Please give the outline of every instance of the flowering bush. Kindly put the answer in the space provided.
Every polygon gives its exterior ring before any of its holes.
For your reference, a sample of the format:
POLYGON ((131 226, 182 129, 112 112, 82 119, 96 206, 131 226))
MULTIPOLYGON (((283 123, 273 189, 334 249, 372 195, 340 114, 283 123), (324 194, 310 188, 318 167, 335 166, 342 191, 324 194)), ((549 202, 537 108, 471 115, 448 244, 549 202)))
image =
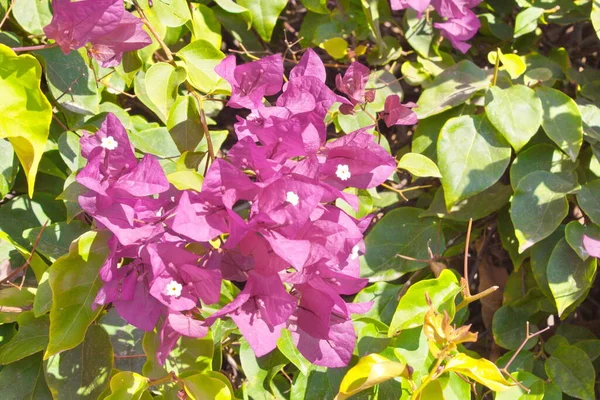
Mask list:
POLYGON ((159 0, 0 0, 0 356, 0 389, 5 398, 174 399, 510 399, 597 398, 598 320, 596 271, 600 248, 600 187, 597 50, 600 15, 597 1, 399 0, 217 0, 213 1, 159 0))

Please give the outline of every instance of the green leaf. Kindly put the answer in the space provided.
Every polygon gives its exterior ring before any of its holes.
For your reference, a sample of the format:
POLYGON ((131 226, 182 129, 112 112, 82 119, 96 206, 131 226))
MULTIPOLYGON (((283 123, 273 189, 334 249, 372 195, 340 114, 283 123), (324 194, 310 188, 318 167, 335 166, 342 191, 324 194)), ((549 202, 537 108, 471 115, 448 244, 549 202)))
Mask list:
POLYGON ((597 263, 595 258, 590 258, 584 262, 568 244, 565 239, 561 239, 553 250, 547 266, 547 280, 558 310, 558 315, 562 317, 566 309, 584 298, 587 294, 593 282, 596 273, 597 263))
POLYGON ((373 304, 369 311, 362 315, 365 317, 375 318, 388 325, 391 321, 399 300, 397 299, 402 286, 388 283, 386 282, 377 282, 364 288, 354 297, 354 302, 358 303, 365 302, 373 302, 373 304))
POLYGON ((277 347, 282 354, 299 369, 302 374, 308 374, 311 367, 311 363, 300 353, 293 341, 290 331, 284 328, 277 343, 277 347))
POLYGON ((287 0, 238 0, 238 4, 248 9, 252 17, 252 25, 262 39, 266 42, 270 42, 277 20, 280 14, 287 5, 287 0))
POLYGON ((405 329, 409 329, 423 325, 425 315, 429 308, 426 299, 427 294, 431 300, 431 303, 434 309, 438 309, 442 307, 447 310, 451 318, 454 316, 454 299, 460 290, 456 276, 449 269, 444 269, 441 273, 438 278, 425 280, 420 281, 412 285, 402 297, 399 302, 392 320, 388 334, 390 337, 405 329))
POLYGON ((221 380, 206 374, 196 374, 182 379, 186 394, 190 397, 191 400, 202 400, 206 399, 223 400, 229 400, 233 398, 233 394, 228 385, 221 380))
POLYGON ((22 400, 26 399, 35 400, 51 400, 53 399, 44 378, 44 373, 41 353, 33 355, 4 367, 0 372, 0 389, 3 399, 10 400, 22 400))
POLYGON ((129 136, 131 141, 135 148, 141 152, 146 153, 153 154, 159 157, 168 158, 175 158, 181 154, 168 130, 164 127, 159 127, 142 130, 138 132, 132 130, 129 136))
POLYGON ((29 258, 29 265, 33 271, 39 283, 43 273, 47 270, 48 266, 46 263, 36 252, 32 255, 30 250, 22 246, 17 242, 11 238, 4 232, 0 232, 0 241, 5 242, 11 245, 23 258, 23 262, 29 258))
POLYGON ((197 89, 204 93, 211 93, 216 91, 225 92, 230 91, 229 84, 213 71, 225 56, 221 51, 210 42, 203 40, 196 40, 181 49, 177 54, 185 63, 187 69, 190 82, 197 89))
POLYGON ((492 362, 486 359, 475 359, 470 357, 463 353, 460 353, 451 359, 446 365, 445 371, 452 371, 469 377, 496 392, 501 392, 509 389, 515 385, 506 380, 502 374, 492 362))
POLYGON ((44 315, 39 318, 35 318, 33 311, 27 311, 20 314, 17 320, 19 327, 16 335, 7 343, 0 347, 0 364, 6 365, 22 359, 45 349, 48 342, 49 319, 47 315, 44 315))
POLYGON ((97 114, 99 111, 100 96, 93 72, 90 70, 85 53, 78 51, 72 51, 66 56, 59 47, 54 47, 49 49, 44 49, 35 53, 39 57, 41 62, 44 67, 44 71, 50 92, 59 104, 68 110, 80 114, 97 114))
POLYGON ((33 311, 36 318, 50 311, 52 298, 52 294, 50 286, 48 281, 49 275, 48 271, 45 271, 42 275, 40 279, 38 284, 38 288, 35 297, 33 307, 33 311))
POLYGON ((433 177, 442 178, 438 168, 432 160, 423 155, 416 153, 406 153, 401 159, 398 164, 398 168, 406 170, 416 177, 433 177))
MULTIPOLYGON (((76 239, 90 229, 90 226, 80 221, 72 221, 71 223, 61 222, 46 226, 39 239, 36 250, 53 262, 60 257, 68 253, 70 244, 76 239)), ((30 242, 33 245, 39 234, 41 227, 26 230, 23 234, 30 242)))
POLYGON ((512 377, 522 385, 520 386, 514 386, 507 391, 496 393, 495 400, 540 400, 544 399, 545 387, 544 381, 529 372, 519 371, 511 374, 512 377), (528 391, 523 390, 521 386, 528 389, 528 391))
POLYGON ((74 348, 83 341, 88 327, 96 318, 103 309, 92 310, 92 304, 98 291, 102 285, 99 272, 106 259, 109 250, 107 244, 109 233, 90 231, 82 236, 71 245, 69 253, 56 261, 49 269, 49 281, 52 292, 52 306, 50 314, 50 339, 45 355, 45 359, 62 351, 74 348))
POLYGON ((343 59, 348 53, 348 44, 346 40, 340 37, 335 37, 328 39, 319 44, 319 47, 323 49, 332 57, 337 60, 343 59))
POLYGON ((471 386, 455 373, 450 373, 436 379, 440 384, 443 392, 444 400, 459 400, 468 399, 470 396, 471 386))
POLYGON ((405 364, 388 360, 388 359, 378 354, 370 354, 360 359, 357 364, 348 371, 341 382, 339 392, 334 400, 344 400, 358 393, 376 385, 397 377, 402 377, 409 378, 409 370, 405 364))
POLYGON ((543 171, 536 171, 529 174, 520 180, 512 200, 510 214, 515 230, 515 234, 519 242, 519 252, 522 252, 554 232, 568 213, 568 204, 566 195, 575 189, 573 184, 549 172, 543 171))
POLYGON ((27 32, 34 35, 44 35, 43 28, 51 22, 52 18, 52 13, 50 7, 50 2, 47 0, 15 0, 12 10, 12 15, 19 25, 27 32))
POLYGON ((166 122, 171 108, 175 102, 179 85, 185 80, 185 70, 181 67, 174 67, 170 64, 164 62, 160 62, 151 66, 146 73, 145 78, 147 94, 148 98, 154 105, 158 111, 157 116, 164 122, 166 122))
POLYGON ((490 83, 485 72, 470 61, 464 60, 445 70, 435 78, 433 84, 422 93, 417 102, 418 107, 415 111, 420 119, 437 114, 456 106, 462 104, 473 96, 477 92, 488 87, 490 83))
POLYGON ((535 280, 542 293, 549 299, 553 299, 553 296, 548 284, 547 271, 548 262, 553 251, 557 244, 564 236, 564 230, 562 226, 545 239, 535 244, 531 249, 531 268, 535 280))
POLYGON ((147 378, 136 373, 128 371, 122 371, 113 376, 110 381, 110 386, 111 394, 104 399, 106 400, 141 400, 147 391, 149 384, 147 378))
POLYGON ((159 0, 153 2, 152 8, 147 1, 141 1, 140 4, 145 13, 150 14, 159 21, 163 25, 169 27, 178 27, 184 24, 191 19, 190 9, 186 0, 159 0))
POLYGON ((0 139, 0 197, 4 197, 13 187, 17 173, 19 169, 18 161, 13 148, 9 141, 0 139))
POLYGON ((547 135, 575 162, 583 141, 582 117, 578 107, 574 100, 562 92, 554 89, 543 86, 536 87, 536 93, 541 100, 543 111, 543 115, 542 126, 547 135))
POLYGON ((489 120, 494 126, 505 138, 518 153, 536 133, 541 125, 543 112, 541 103, 534 90, 522 85, 516 85, 504 90, 495 86, 490 88, 486 96, 486 114, 489 120))
POLYGON ((446 207, 450 208, 459 201, 475 195, 492 186, 503 174, 510 161, 511 151, 509 145, 484 115, 467 115, 450 119, 443 127, 438 140, 438 163, 442 176, 446 207))
POLYGON ((588 228, 577 221, 572 221, 567 224, 565 231, 565 238, 570 247, 574 250, 581 259, 585 261, 589 256, 583 245, 583 236, 589 227, 591 232, 593 230, 595 234, 594 236, 598 236, 600 232, 599 228, 595 225, 590 225, 588 228))
POLYGON ((514 227, 508 212, 508 207, 499 214, 497 221, 497 229, 504 249, 508 252, 514 268, 515 270, 519 270, 524 260, 529 257, 529 251, 525 251, 524 253, 519 253, 518 248, 518 241, 515 235, 514 227))
POLYGON ((412 152, 422 154, 437 163, 437 143, 440 131, 441 131, 445 123, 451 118, 460 116, 464 112, 466 107, 462 106, 459 106, 439 114, 419 120, 413 138, 411 145, 412 152))
MULTIPOLYGON (((5 309, 9 309, 12 307, 24 308, 29 307, 33 304, 36 288, 26 288, 20 289, 17 287, 10 287, 0 290, 0 310, 5 309)), ((0 312, 0 324, 16 321, 19 315, 19 313, 12 311, 4 311, 0 312)))
POLYGON ((577 398, 585 400, 594 400, 595 396, 594 392, 595 374, 593 365, 584 351, 574 346, 559 346, 545 363, 545 370, 548 376, 564 393, 577 398))
POLYGON ((202 4, 197 4, 197 7, 193 9, 192 14, 191 33, 192 31, 192 42, 201 39, 213 44, 215 48, 220 49, 222 41, 221 30, 221 25, 212 9, 202 4))
POLYGON ((232 0, 215 0, 216 4, 228 13, 235 14, 239 14, 242 19, 247 23, 247 30, 252 26, 252 14, 248 8, 236 3, 232 0))
POLYGON ((143 354, 142 341, 145 333, 142 329, 137 328, 130 324, 119 315, 115 308, 111 308, 100 320, 100 324, 106 331, 109 335, 115 356, 125 356, 125 357, 115 357, 115 367, 120 370, 141 373, 143 366, 146 361, 144 357, 126 357, 128 356, 143 354))
POLYGON ((287 359, 277 350, 274 351, 260 358, 256 358, 253 351, 245 340, 242 340, 239 354, 242 368, 248 380, 247 386, 245 388, 245 393, 252 398, 259 399, 270 399, 274 397, 268 393, 277 393, 278 389, 272 380, 283 368, 287 363, 287 359))
MULTIPOLYGON (((526 338, 527 332, 526 324, 530 315, 530 313, 525 309, 504 305, 494 313, 492 326, 493 330, 494 341, 501 347, 511 350, 517 350, 526 338)), ((540 339, 536 336, 528 341, 522 349, 527 350, 533 348, 540 339)), ((535 324, 530 324, 529 333, 534 333, 539 330, 535 324)))
POLYGON ((423 263, 412 261, 399 257, 399 255, 420 259, 429 259, 429 248, 436 254, 440 254, 445 249, 445 242, 439 221, 433 218, 420 218, 421 209, 404 207, 390 211, 373 228, 366 237, 366 254, 361 259, 361 276, 368 278, 373 281, 383 280, 387 281, 397 279, 406 273, 426 267, 423 263))
POLYGON ((600 0, 593 0, 592 3, 592 10, 590 15, 590 19, 597 36, 600 38, 600 0))
POLYGON ((109 337, 105 330, 98 325, 92 325, 87 331, 83 340, 77 347, 62 352, 49 358, 45 365, 46 380, 55 400, 70 399, 97 399, 109 384, 112 369, 113 357, 113 352, 109 337))
POLYGON ((168 181, 179 190, 194 190, 198 192, 202 191, 203 176, 196 172, 191 170, 184 171, 178 171, 171 173, 167 176, 168 181))
POLYGON ((488 216, 502 208, 509 200, 513 192, 510 186, 498 182, 489 188, 473 196, 458 202, 447 212, 444 197, 444 191, 442 187, 438 189, 430 206, 421 216, 432 216, 460 221, 467 221, 470 219, 476 220, 488 216))
POLYGON ((538 26, 538 19, 543 15, 544 11, 542 8, 530 7, 518 13, 515 21, 514 38, 518 38, 519 37, 535 31, 538 26))
POLYGON ((596 224, 600 224, 600 179, 588 183, 582 186, 581 191, 577 195, 577 199, 578 203, 581 208, 590 219, 596 224))
POLYGON ((566 178, 571 174, 568 174, 576 169, 578 162, 574 162, 567 156, 553 145, 544 143, 542 144, 537 144, 527 148, 517 155, 510 168, 510 178, 512 187, 516 189, 520 180, 530 173, 536 171, 545 171, 560 175, 566 178))
POLYGON ((30 55, 17 56, 10 48, 0 44, 0 108, 2 112, 0 116, 0 138, 8 138, 12 145, 20 161, 28 182, 28 193, 32 198, 39 164, 46 146, 52 114, 52 107, 40 89, 40 83, 42 70, 40 65, 35 58, 30 55))
POLYGON ((404 23, 407 27, 405 35, 406 39, 411 47, 419 53, 422 57, 429 58, 432 54, 431 46, 433 42, 433 31, 432 24, 428 23, 427 15, 423 15, 419 18, 417 11, 413 10, 412 8, 408 8, 405 12, 404 19, 404 23))
POLYGON ((329 12, 328 8, 327 7, 327 0, 302 0, 301 3, 309 10, 316 13, 324 14, 328 14, 329 12))
POLYGON ((186 151, 194 151, 201 141, 204 136, 204 132, 196 99, 190 95, 178 97, 170 110, 167 122, 167 127, 179 151, 182 153, 186 151))

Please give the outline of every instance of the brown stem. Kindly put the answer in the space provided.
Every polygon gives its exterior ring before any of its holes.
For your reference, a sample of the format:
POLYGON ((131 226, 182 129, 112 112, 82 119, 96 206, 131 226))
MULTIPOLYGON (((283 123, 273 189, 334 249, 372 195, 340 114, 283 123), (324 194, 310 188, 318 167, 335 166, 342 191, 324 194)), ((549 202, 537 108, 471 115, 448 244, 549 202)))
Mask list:
POLYGON ((42 226, 35 240, 31 251, 29 256, 23 265, 18 268, 14 270, 5 278, 0 281, 0 284, 5 283, 9 281, 18 274, 22 271, 26 271, 26 270, 30 263, 35 253, 36 248, 38 244, 42 234, 47 225, 49 221, 48 219, 42 226))
POLYGON ((58 43, 53 43, 51 44, 47 44, 31 46, 19 47, 10 48, 15 52, 17 52, 32 51, 46 49, 56 47, 58 43))
POLYGON ((169 63, 175 66, 173 55, 171 51, 163 40, 158 33, 150 23, 145 14, 143 10, 139 4, 137 0, 133 0, 134 6, 140 15, 143 22, 157 41, 165 53, 169 63))
POLYGON ((473 219, 471 217, 469 220, 466 239, 464 254, 463 274, 463 278, 465 281, 465 287, 464 291, 465 295, 464 297, 467 298, 471 296, 470 291, 469 285, 468 264, 468 260, 470 241, 472 226, 473 219))

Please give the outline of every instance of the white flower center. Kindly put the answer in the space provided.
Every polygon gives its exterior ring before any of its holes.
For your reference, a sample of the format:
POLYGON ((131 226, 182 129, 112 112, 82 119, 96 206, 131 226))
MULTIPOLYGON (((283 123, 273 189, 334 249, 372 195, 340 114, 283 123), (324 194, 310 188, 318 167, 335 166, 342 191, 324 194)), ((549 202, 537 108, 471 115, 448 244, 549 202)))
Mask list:
POLYGON ((286 201, 294 206, 297 206, 299 202, 299 196, 295 193, 291 191, 290 191, 286 193, 286 201))
POLYGON ((118 146, 118 142, 111 136, 107 136, 109 137, 103 138, 101 140, 101 147, 102 147, 108 150, 113 150, 117 148, 118 146))
POLYGON ((360 246, 357 245, 353 246, 352 251, 350 255, 350 258, 353 260, 357 259, 359 255, 359 247, 360 246))
POLYGON ((169 296, 170 297, 174 297, 179 298, 181 295, 182 289, 182 285, 176 281, 172 280, 169 284, 166 285, 165 290, 165 295, 169 296))
POLYGON ((336 175, 340 180, 344 181, 348 180, 351 176, 350 170, 348 165, 340 164, 337 165, 336 175))

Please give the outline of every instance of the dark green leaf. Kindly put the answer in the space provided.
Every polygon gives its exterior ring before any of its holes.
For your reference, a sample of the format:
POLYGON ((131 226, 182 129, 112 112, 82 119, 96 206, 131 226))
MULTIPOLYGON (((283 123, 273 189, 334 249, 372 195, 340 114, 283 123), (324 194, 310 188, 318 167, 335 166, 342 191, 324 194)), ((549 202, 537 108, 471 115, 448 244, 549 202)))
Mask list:
POLYGON ((595 374, 594 368, 586 353, 582 350, 574 346, 562 346, 555 350, 551 357, 545 362, 545 371, 552 380, 552 382, 558 385, 564 393, 577 398, 585 400, 595 400, 594 390, 595 374))

